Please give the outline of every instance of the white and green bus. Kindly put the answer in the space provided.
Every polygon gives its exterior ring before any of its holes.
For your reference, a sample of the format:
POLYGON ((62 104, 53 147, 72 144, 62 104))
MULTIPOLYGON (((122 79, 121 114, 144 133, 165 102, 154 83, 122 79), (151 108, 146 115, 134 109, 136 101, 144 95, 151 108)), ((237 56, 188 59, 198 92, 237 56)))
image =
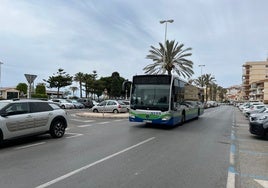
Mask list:
POLYGON ((203 94, 203 90, 184 81, 173 75, 137 75, 133 77, 131 88, 130 99, 129 122, 143 122, 155 124, 161 124, 169 126, 173 126, 179 124, 183 124, 185 121, 196 118, 203 114, 204 110, 201 100, 203 94))

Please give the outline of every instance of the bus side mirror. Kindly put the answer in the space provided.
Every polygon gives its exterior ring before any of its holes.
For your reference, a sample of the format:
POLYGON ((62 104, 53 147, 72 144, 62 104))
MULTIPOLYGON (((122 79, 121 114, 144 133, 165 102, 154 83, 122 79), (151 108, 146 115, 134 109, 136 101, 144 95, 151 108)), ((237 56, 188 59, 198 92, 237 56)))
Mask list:
POLYGON ((133 83, 131 81, 125 80, 122 84, 122 91, 125 92, 128 84, 131 85, 133 83))

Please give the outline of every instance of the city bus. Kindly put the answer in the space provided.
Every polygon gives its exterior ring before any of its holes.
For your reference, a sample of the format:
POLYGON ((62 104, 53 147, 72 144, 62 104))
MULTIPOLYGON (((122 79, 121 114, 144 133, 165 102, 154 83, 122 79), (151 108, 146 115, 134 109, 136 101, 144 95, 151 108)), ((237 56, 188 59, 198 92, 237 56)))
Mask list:
POLYGON ((129 120, 131 122, 141 122, 171 126, 182 124, 187 120, 196 119, 203 114, 204 110, 202 102, 203 89, 190 84, 174 75, 135 75, 131 83, 130 101, 129 120))

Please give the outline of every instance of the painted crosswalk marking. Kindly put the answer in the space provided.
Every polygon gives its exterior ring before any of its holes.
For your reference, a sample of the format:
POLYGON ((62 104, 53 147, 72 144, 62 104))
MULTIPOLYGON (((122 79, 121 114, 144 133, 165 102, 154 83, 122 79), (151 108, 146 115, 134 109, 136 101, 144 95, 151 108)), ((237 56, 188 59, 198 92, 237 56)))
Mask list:
POLYGON ((256 182, 265 188, 268 188, 268 181, 261 180, 255 179, 254 179, 256 182))

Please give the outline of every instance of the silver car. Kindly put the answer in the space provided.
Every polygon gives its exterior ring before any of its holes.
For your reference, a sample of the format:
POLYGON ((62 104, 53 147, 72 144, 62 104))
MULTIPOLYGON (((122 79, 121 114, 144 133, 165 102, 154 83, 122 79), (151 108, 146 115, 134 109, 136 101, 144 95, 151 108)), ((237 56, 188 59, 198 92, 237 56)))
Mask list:
POLYGON ((65 99, 52 99, 50 100, 56 103, 58 103, 59 106, 64 109, 71 109, 75 108, 74 104, 73 104, 65 99))
POLYGON ((97 105, 95 106, 93 106, 92 111, 95 112, 108 112, 119 113, 126 112, 128 111, 127 106, 126 104, 120 101, 114 100, 105 100, 103 101, 97 105))
POLYGON ((57 105, 51 102, 38 100, 18 100, 14 101, 0 101, 0 141, 19 137, 23 137, 29 135, 41 134, 46 133, 50 133, 51 136, 55 138, 59 138, 63 136, 68 124, 68 120, 66 112, 57 105))
POLYGON ((266 111, 265 113, 261 113, 251 114, 249 118, 249 130, 251 134, 257 135, 265 138, 268 133, 268 114, 266 111))

